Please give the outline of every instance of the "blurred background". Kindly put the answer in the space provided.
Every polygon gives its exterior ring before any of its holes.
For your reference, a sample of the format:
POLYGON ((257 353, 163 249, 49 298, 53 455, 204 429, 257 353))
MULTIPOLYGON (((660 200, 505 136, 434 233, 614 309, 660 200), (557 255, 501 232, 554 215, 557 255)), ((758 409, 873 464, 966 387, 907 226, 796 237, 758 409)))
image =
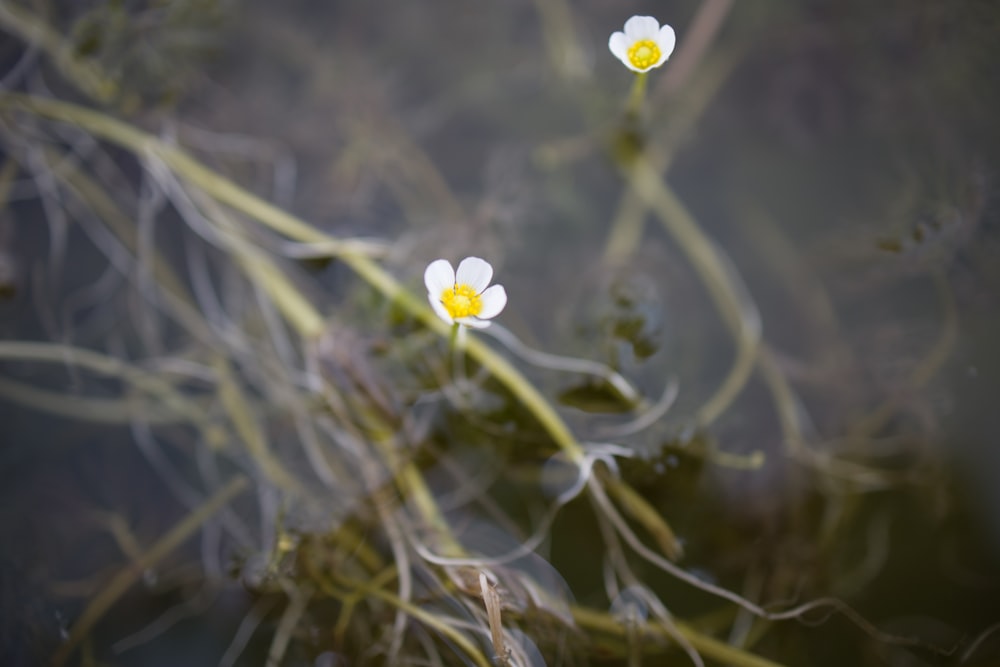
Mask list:
POLYGON ((736 658, 698 647, 706 664, 863 665, 988 665, 1000 660, 1000 188, 1000 6, 987 0, 572 2, 565 0, 358 2, 196 0, 88 2, 1 0, 0 25, 0 660, 3 664, 206 665, 478 664, 461 642, 403 603, 388 603, 357 581, 396 592, 398 573, 411 567, 410 602, 494 656, 479 589, 432 561, 399 469, 415 465, 465 547, 487 560, 526 542, 533 546, 503 589, 515 664, 584 665, 699 664, 650 625, 672 618, 741 652, 736 658), (423 268, 436 258, 485 257, 510 297, 499 323, 531 348, 603 364, 625 377, 653 405, 674 385, 677 400, 647 421, 602 382, 524 359, 496 337, 481 336, 525 374, 583 442, 616 443, 620 478, 672 526, 684 571, 777 613, 820 598, 841 601, 773 621, 691 586, 624 546, 599 503, 579 496, 543 520, 572 471, 560 469, 557 447, 516 396, 470 361, 471 389, 454 379, 447 345, 332 252, 243 222, 250 215, 210 202, 211 189, 150 151, 136 150, 95 128, 14 100, 24 95, 79 104, 176 146, 249 192, 336 238, 353 240, 421 301, 423 268), (679 47, 663 67, 650 72, 642 115, 624 113, 634 75, 609 53, 606 39, 636 13, 674 26, 679 47), (684 218, 710 240, 738 297, 744 336, 760 320, 742 380, 717 412, 706 406, 740 366, 740 341, 676 227, 684 218), (324 317, 323 336, 311 341, 282 319, 284 304, 247 269, 246 242, 324 317), (647 159, 674 208, 665 211, 640 193, 631 159, 647 159), (583 610, 598 610, 610 625, 588 624, 583 610), (316 574, 356 568, 351 580, 316 574))

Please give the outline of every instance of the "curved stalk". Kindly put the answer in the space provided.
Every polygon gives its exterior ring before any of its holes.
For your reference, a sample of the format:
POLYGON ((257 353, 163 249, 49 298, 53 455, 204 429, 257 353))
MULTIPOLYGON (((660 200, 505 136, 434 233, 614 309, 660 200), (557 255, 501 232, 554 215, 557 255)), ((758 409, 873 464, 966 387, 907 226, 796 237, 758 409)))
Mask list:
POLYGON ((673 192, 663 181, 648 161, 640 159, 627 172, 633 188, 654 212, 664 226, 680 245, 699 275, 736 343, 736 357, 728 375, 715 393, 695 414, 698 425, 704 427, 715 421, 732 403, 746 384, 754 368, 762 333, 761 319, 756 307, 735 270, 722 252, 701 229, 691 214, 673 192))
MULTIPOLYGON (((141 156, 156 158, 181 178, 220 203, 235 209, 284 236, 306 243, 321 243, 330 250, 331 256, 343 262, 361 278, 390 301, 446 340, 452 333, 451 327, 436 316, 425 301, 416 297, 371 258, 369 243, 335 238, 244 189, 206 167, 177 147, 105 114, 64 102, 27 95, 7 93, 0 95, 0 109, 17 109, 62 122, 73 123, 96 136, 119 145, 141 156)), ((529 410, 570 461, 582 465, 586 458, 585 452, 565 422, 552 405, 508 360, 488 346, 479 337, 469 336, 464 351, 486 370, 529 410)), ((289 321, 305 339, 315 341, 323 334, 322 318, 311 304, 300 298, 293 298, 296 308, 289 321)), ((415 469, 402 476, 409 479, 408 489, 419 496, 413 499, 425 512, 425 517, 433 526, 441 521, 433 498, 415 469)), ((661 535, 669 531, 659 514, 635 493, 633 500, 633 515, 640 518, 653 535, 661 535)), ((278 304, 285 302, 279 290, 296 291, 288 281, 272 281, 268 291, 278 304)), ((264 265, 276 268, 264 254, 256 253, 254 266, 264 265)))
POLYGON ((213 515, 250 486, 247 477, 239 476, 234 478, 222 489, 187 516, 131 564, 123 569, 98 595, 93 598, 72 628, 68 637, 53 657, 53 666, 59 667, 65 663, 79 644, 104 614, 142 575, 147 570, 155 565, 193 535, 197 529, 213 515))
MULTIPOLYGON (((368 256, 369 243, 334 238, 249 192, 204 166, 181 150, 131 126, 101 113, 64 102, 17 94, 1 94, 0 108, 15 108, 60 121, 74 123, 93 134, 129 149, 139 155, 153 154, 180 176, 218 201, 242 212, 279 233, 302 242, 324 244, 332 256, 342 261, 377 291, 444 338, 450 336, 451 328, 439 319, 423 301, 416 298, 368 256)), ((486 368, 531 411, 560 448, 574 460, 582 460, 583 452, 561 417, 521 373, 505 359, 474 337, 469 337, 465 351, 482 366, 486 368)), ((308 316, 309 327, 299 331, 307 337, 317 337, 323 332, 316 330, 314 318, 308 316)))

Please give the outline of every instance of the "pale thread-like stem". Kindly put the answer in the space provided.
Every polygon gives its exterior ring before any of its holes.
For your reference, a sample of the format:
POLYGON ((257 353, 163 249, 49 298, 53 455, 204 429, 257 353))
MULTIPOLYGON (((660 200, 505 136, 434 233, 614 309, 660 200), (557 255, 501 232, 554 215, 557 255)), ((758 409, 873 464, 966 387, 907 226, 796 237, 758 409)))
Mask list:
POLYGON ((652 97, 652 101, 668 96, 678 90, 690 80, 692 74, 717 36, 733 5, 733 0, 703 0, 695 17, 685 31, 684 38, 673 55, 665 74, 660 80, 652 97))
MULTIPOLYGON (((674 623, 678 632, 700 653, 723 664, 733 665, 737 667, 781 667, 781 664, 750 653, 698 632, 686 624, 675 620, 674 623)), ((621 622, 611 616, 581 607, 575 606, 570 608, 574 619, 580 627, 592 632, 597 631, 615 636, 625 636, 626 629, 621 622)), ((645 621, 638 630, 643 634, 669 639, 668 631, 654 621, 645 621)))
MULTIPOLYGON (((923 388, 938 372, 950 356, 958 339, 958 314, 955 300, 946 276, 943 271, 935 269, 930 274, 942 308, 942 329, 938 340, 910 375, 907 389, 911 391, 923 388)), ((869 437, 875 434, 889 422, 899 407, 899 397, 893 395, 850 429, 850 436, 856 438, 869 437)))
MULTIPOLYGON (((699 69, 699 76, 685 87, 683 96, 672 98, 665 127, 648 137, 648 145, 644 146, 644 155, 655 171, 662 174, 668 169, 678 147, 690 134, 691 130, 727 79, 739 60, 735 53, 721 53, 708 60, 699 69)), ((646 204, 632 189, 628 189, 623 195, 613 219, 604 250, 603 263, 607 266, 618 266, 627 261, 637 249, 641 240, 647 208, 646 204)))
POLYGON ((213 364, 218 384, 218 393, 220 400, 242 443, 268 480, 280 489, 301 493, 305 491, 303 484, 285 468, 278 457, 272 452, 265 431, 258 422, 251 402, 245 395, 226 360, 217 356, 213 364))
POLYGON ((423 608, 410 603, 380 588, 371 587, 358 582, 349 582, 359 589, 372 596, 380 599, 404 611, 412 617, 421 622, 458 646, 477 667, 491 667, 490 662, 479 648, 455 628, 441 620, 432 613, 423 608))
POLYGON ((76 55, 74 51, 52 27, 31 13, 20 8, 12 2, 4 0, 0 2, 0 27, 20 36, 28 42, 45 52, 67 80, 75 85, 86 94, 103 103, 109 103, 118 92, 115 83, 90 62, 76 55))
MULTIPOLYGON (((183 394, 171 384, 158 375, 117 358, 108 356, 92 350, 55 343, 16 341, 0 341, 0 359, 38 362, 76 366, 102 375, 119 378, 146 395, 130 403, 131 407, 155 401, 161 404, 153 413, 154 418, 162 420, 170 416, 181 418, 197 426, 201 431, 206 441, 212 445, 225 441, 226 435, 211 419, 204 408, 183 394)), ((29 404, 44 394, 36 392, 17 397, 29 404)), ((18 384, 7 384, 1 389, 8 390, 16 388, 18 384)))
POLYGON ((296 627, 302 618, 312 597, 312 591, 307 588, 301 588, 294 586, 287 586, 285 592, 289 597, 290 603, 282 615, 269 648, 267 659, 265 663, 266 667, 280 667, 296 627))
MULTIPOLYGON (((21 108, 33 113, 65 122, 72 122, 98 136, 123 146, 141 155, 154 155, 181 177, 222 203, 230 206, 275 231, 300 241, 325 243, 332 254, 346 264, 367 283, 431 330, 444 337, 451 335, 451 326, 440 319, 423 300, 414 296, 363 251, 368 247, 332 237, 253 194, 204 166, 178 148, 104 114, 63 102, 16 94, 0 94, 0 107, 21 108)), ((505 358, 476 337, 470 336, 465 343, 465 353, 484 368, 530 411, 570 461, 582 465, 586 454, 563 419, 528 379, 505 358)), ((307 301, 296 299, 298 315, 289 321, 307 339, 320 336, 315 324, 323 319, 307 301)), ((666 534, 669 530, 651 507, 646 511, 638 509, 637 503, 648 504, 637 494, 633 499, 633 508, 654 536, 666 534)), ((416 470, 403 476, 410 479, 409 489, 421 496, 426 488, 416 470)), ((414 499, 424 509, 437 507, 430 495, 414 499)), ((433 525, 443 525, 443 519, 434 512, 424 517, 433 525)))
POLYGON ((580 79, 587 74, 587 58, 578 38, 577 31, 573 23, 573 11, 568 0, 535 0, 535 4, 542 22, 543 35, 550 62, 557 73, 568 79, 580 79))
POLYGON ((716 392, 695 414, 697 424, 703 427, 709 425, 725 412, 745 386, 755 366, 757 351, 763 333, 759 313, 729 262, 718 248, 704 233, 688 210, 647 161, 639 159, 628 172, 633 187, 679 244, 700 277, 736 344, 736 357, 728 375, 716 392))
MULTIPOLYGON (((75 124, 97 136, 122 146, 140 155, 155 156, 182 178, 223 204, 230 206, 277 232, 302 242, 327 244, 332 255, 347 265, 372 287, 434 332, 446 338, 452 333, 450 325, 444 322, 421 300, 405 289, 364 252, 365 246, 334 238, 280 209, 207 168, 178 148, 104 114, 63 102, 16 94, 0 94, 0 108, 19 109, 38 115, 75 124)), ((582 466, 586 457, 582 448, 560 415, 532 384, 506 359, 476 337, 468 337, 464 351, 485 369, 530 411, 569 460, 582 466)), ((419 472, 412 464, 406 464, 407 470, 402 471, 400 479, 429 524, 436 527, 447 526, 419 472)), ((644 522, 653 535, 665 535, 669 530, 651 507, 640 509, 635 503, 648 504, 637 494, 633 499, 632 514, 644 522)), ((290 322, 308 340, 322 333, 302 324, 317 322, 321 316, 294 317, 290 322)), ((449 532, 439 535, 446 544, 453 542, 449 532)), ((316 311, 308 302, 300 302, 304 309, 316 311)))
POLYGON ((135 419, 137 414, 141 414, 143 421, 151 425, 187 423, 191 421, 189 416, 168 408, 153 398, 147 398, 139 396, 126 396, 122 398, 92 398, 66 392, 56 392, 39 389, 32 385, 0 378, 0 397, 38 411, 90 422, 123 425, 131 424, 135 419))
MULTIPOLYGON (((279 233, 302 242, 325 244, 332 256, 342 261, 372 287, 439 335, 448 337, 452 328, 365 254, 368 244, 345 241, 332 237, 242 188, 204 166, 178 148, 104 114, 63 102, 24 95, 0 93, 0 108, 20 108, 35 114, 78 125, 89 132, 127 148, 140 155, 153 154, 180 176, 220 202, 240 211, 279 233)), ((583 451, 562 419, 527 379, 504 358, 473 336, 466 342, 466 353, 489 371, 532 412, 560 448, 573 460, 583 460, 583 451)), ((297 319, 311 324, 303 333, 308 337, 318 335, 311 325, 316 319, 309 316, 297 319)))
POLYGON ((241 476, 233 479, 222 489, 182 520, 148 550, 111 580, 90 602, 71 629, 68 639, 60 647, 51 661, 55 667, 59 667, 67 661, 80 642, 107 611, 144 573, 190 538, 200 526, 237 496, 249 487, 249 480, 241 476))

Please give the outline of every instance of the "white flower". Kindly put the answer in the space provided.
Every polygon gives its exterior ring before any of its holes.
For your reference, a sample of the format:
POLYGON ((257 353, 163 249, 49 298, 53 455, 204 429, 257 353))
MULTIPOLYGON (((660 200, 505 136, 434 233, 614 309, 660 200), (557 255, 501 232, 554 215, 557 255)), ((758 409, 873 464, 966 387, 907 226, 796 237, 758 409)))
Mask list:
POLYGON ((456 272, 447 260, 439 259, 428 265, 424 275, 425 285, 428 291, 428 299, 436 314, 448 323, 457 323, 475 328, 487 328, 490 324, 489 320, 497 316, 506 305, 507 295, 501 284, 488 287, 494 271, 489 263, 479 257, 468 257, 460 263, 456 272))
POLYGON ((660 26, 656 18, 645 16, 633 16, 624 24, 624 32, 619 31, 612 34, 608 43, 610 51, 630 69, 636 72, 645 72, 663 64, 674 50, 676 40, 674 30, 668 25, 660 26))

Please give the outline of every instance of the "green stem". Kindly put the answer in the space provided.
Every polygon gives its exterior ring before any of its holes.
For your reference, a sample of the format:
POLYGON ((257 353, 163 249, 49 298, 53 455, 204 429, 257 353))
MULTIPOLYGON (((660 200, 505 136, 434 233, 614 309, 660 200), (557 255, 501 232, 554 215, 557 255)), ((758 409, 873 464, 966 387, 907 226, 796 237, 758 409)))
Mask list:
POLYGON ((249 487, 249 479, 238 475, 194 512, 189 514, 134 562, 120 572, 94 597, 74 624, 67 640, 59 648, 52 660, 53 665, 59 667, 67 661, 81 641, 114 603, 139 579, 145 571, 154 566, 193 535, 200 526, 237 496, 249 487))
POLYGON ((646 159, 639 159, 627 173, 632 186, 678 243, 702 280, 720 315, 736 344, 736 357, 729 373, 715 393, 696 413, 697 424, 703 428, 715 421, 732 403, 745 386, 755 365, 762 333, 759 313, 727 259, 700 227, 692 215, 646 159))
POLYGON ((86 94, 103 103, 109 103, 117 93, 117 88, 114 82, 103 74, 94 64, 75 55, 72 49, 55 30, 33 14, 8 1, 0 1, 0 28, 19 36, 27 42, 38 47, 47 54, 66 79, 86 94))
POLYGON ((349 585, 404 611, 408 615, 434 630, 455 644, 478 667, 491 667, 491 663, 482 652, 466 635, 461 633, 456 628, 440 619, 431 612, 421 607, 411 603, 383 589, 358 581, 350 581, 349 585))
MULTIPOLYGON (((748 652, 701 633, 681 621, 675 620, 673 622, 678 632, 701 654, 718 662, 739 667, 781 667, 780 664, 748 652)), ((591 632, 597 632, 615 636, 625 636, 626 629, 621 622, 609 615, 579 606, 572 606, 571 612, 576 623, 582 628, 591 632)), ((641 633, 667 639, 671 638, 668 631, 661 625, 648 620, 638 628, 641 633)))
POLYGON ((457 386, 461 387, 466 377, 466 371, 464 361, 465 343, 468 337, 468 332, 464 330, 462 325, 456 322, 452 324, 448 344, 448 368, 450 376, 457 386))
MULTIPOLYGON (((342 261, 373 288, 444 338, 451 334, 451 327, 430 310, 424 301, 415 297, 365 253, 367 244, 332 237, 242 188, 204 166, 181 150, 108 115, 64 102, 20 94, 0 93, 0 108, 21 109, 34 114, 74 124, 95 135, 124 147, 140 155, 154 154, 176 173, 220 202, 240 211, 279 233, 302 242, 323 244, 332 256, 342 261)), ((465 352, 487 370, 533 413, 558 446, 574 461, 583 459, 582 449, 558 413, 524 376, 505 359, 475 337, 468 337, 465 352)), ((318 335, 313 326, 317 320, 310 316, 298 319, 310 322, 303 333, 308 337, 318 335)))
MULTIPOLYGON (((671 99, 669 114, 658 114, 658 108, 654 106, 655 120, 665 119, 665 126, 651 133, 648 138, 650 143, 644 147, 644 154, 657 173, 664 173, 669 167, 679 146, 686 139, 739 60, 737 53, 723 52, 707 60, 699 69, 698 76, 684 86, 684 95, 671 99)), ((608 266, 618 266, 624 264, 635 251, 641 241, 647 207, 644 202, 633 189, 628 189, 624 194, 614 217, 606 244, 603 261, 608 266)))
MULTIPOLYGON (((210 418, 206 410, 156 373, 89 349, 54 343, 15 341, 0 341, 0 360, 29 361, 80 367, 102 375, 119 378, 147 395, 130 404, 132 409, 155 401, 159 406, 152 416, 162 418, 175 416, 196 425, 201 431, 207 443, 218 443, 224 441, 226 436, 210 418)), ((22 402, 29 403, 43 394, 24 395, 22 402)), ((5 384, 2 389, 9 390, 18 386, 5 384)))
POLYGON ((629 95, 626 108, 626 114, 630 117, 636 119, 640 117, 644 100, 646 95, 648 76, 647 72, 638 72, 635 77, 629 95))
MULTIPOLYGON (((424 300, 416 297, 376 263, 367 253, 367 244, 332 237, 242 188, 204 166, 178 148, 107 115, 64 102, 20 94, 0 93, 0 109, 19 109, 59 121, 73 123, 94 135, 117 144, 137 154, 158 158, 179 176, 223 204, 227 205, 279 233, 302 242, 320 244, 386 298, 445 339, 451 335, 451 326, 436 315, 424 300)), ((465 344, 465 353, 490 373, 532 414, 570 461, 582 465, 586 454, 565 422, 552 405, 509 361, 476 337, 469 336, 465 344)), ((309 301, 296 299, 294 313, 285 309, 285 315, 305 339, 315 339, 322 334, 321 317, 309 301)), ((656 511, 639 513, 653 534, 661 534, 664 530, 656 511)), ((424 508, 435 508, 434 499, 429 496, 416 499, 424 508)), ((443 520, 435 511, 426 517, 433 525, 443 520)), ((295 290, 294 286, 286 282, 274 282, 271 286, 295 290)), ((424 492, 424 487, 415 483, 408 486, 419 495, 424 492)), ((275 288, 270 291, 273 297, 279 296, 275 288)), ((639 495, 635 501, 645 503, 639 495)))

